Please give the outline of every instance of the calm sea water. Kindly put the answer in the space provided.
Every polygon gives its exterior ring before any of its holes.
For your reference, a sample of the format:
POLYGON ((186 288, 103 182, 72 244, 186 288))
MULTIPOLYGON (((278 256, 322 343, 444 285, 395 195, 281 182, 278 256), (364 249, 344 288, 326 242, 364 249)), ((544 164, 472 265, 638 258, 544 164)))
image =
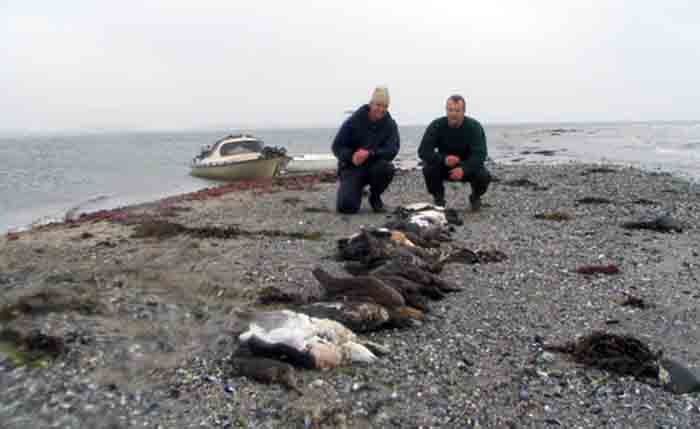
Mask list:
MULTIPOLYGON (((0 232, 22 229, 32 224, 63 219, 69 210, 90 211, 147 201, 173 194, 193 191, 216 183, 189 176, 188 162, 202 146, 236 130, 157 133, 153 132, 11 137, 0 138, 0 232)), ((622 163, 648 169, 667 171, 696 181, 700 180, 700 122, 653 122, 647 123, 486 125, 490 158, 502 162, 552 162, 573 161, 622 163), (534 153, 542 150, 555 152, 550 155, 534 153)), ((264 139, 266 144, 286 147, 290 154, 327 153, 336 129, 259 129, 250 131, 264 139)), ((402 142, 400 160, 416 160, 416 150, 424 131, 422 127, 400 127, 402 142)))

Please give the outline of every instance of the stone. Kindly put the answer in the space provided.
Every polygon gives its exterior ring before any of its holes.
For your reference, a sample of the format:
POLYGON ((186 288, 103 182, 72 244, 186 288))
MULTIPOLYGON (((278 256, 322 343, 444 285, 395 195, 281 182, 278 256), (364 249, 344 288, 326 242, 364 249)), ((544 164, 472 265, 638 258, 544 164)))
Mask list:
POLYGON ((659 367, 659 379, 666 390, 678 394, 682 394, 700 392, 700 371, 696 368, 689 368, 675 360, 666 358, 661 360, 659 367))

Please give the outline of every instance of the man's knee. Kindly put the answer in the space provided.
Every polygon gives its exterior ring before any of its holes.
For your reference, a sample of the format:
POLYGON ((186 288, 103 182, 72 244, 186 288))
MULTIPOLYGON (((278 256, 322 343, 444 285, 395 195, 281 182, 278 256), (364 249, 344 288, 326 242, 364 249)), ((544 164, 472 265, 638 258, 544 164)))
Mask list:
POLYGON ((392 162, 384 160, 379 160, 374 162, 372 166, 370 171, 372 175, 376 177, 379 176, 384 177, 393 178, 395 172, 395 168, 392 162))
POLYGON ((484 167, 483 167, 476 171, 474 180, 484 186, 488 186, 492 180, 492 176, 488 170, 484 167))
POLYGON ((481 167, 464 176, 462 181, 471 182, 476 182, 484 184, 488 184, 492 181, 492 177, 489 171, 485 167, 481 167))

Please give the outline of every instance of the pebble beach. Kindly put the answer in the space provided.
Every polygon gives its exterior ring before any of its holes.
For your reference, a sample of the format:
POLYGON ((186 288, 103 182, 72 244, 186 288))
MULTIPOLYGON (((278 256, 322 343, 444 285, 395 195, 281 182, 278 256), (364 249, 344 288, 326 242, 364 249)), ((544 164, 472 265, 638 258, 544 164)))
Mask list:
MULTIPOLYGON (((246 328, 240 313, 266 309, 257 299, 268 288, 295 288, 312 293, 319 287, 310 270, 318 266, 337 276, 349 276, 335 257, 338 240, 369 226, 382 226, 390 215, 373 213, 365 199, 361 213, 348 217, 334 212, 336 185, 332 174, 298 177, 248 185, 230 185, 155 202, 87 215, 73 222, 48 225, 0 237, 0 421, 3 427, 117 428, 128 427, 173 428, 207 427, 238 428, 387 428, 694 427, 700 416, 697 394, 674 394, 656 383, 578 364, 564 354, 544 350, 543 345, 570 341, 595 331, 632 335, 690 368, 700 365, 699 305, 700 301, 700 187, 676 176, 627 167, 572 162, 560 164, 489 164, 495 179, 484 198, 481 212, 469 212, 468 191, 456 183, 448 186, 446 200, 462 217, 464 224, 453 229, 452 242, 471 249, 496 249, 508 257, 503 261, 485 264, 448 264, 440 276, 464 288, 435 303, 431 314, 416 328, 379 330, 365 336, 391 351, 371 366, 348 366, 327 371, 297 370, 302 395, 277 384, 264 384, 234 374, 230 357, 238 347, 238 334, 246 328), (622 228, 624 223, 665 213, 683 228, 667 232, 622 228), (143 233, 144 225, 157 218, 182 227, 156 236, 143 233), (617 266, 616 274, 581 274, 577 269, 587 265, 617 266), (622 305, 630 295, 643 300, 644 306, 622 305), (185 234, 186 228, 210 231, 208 235, 185 234)), ((389 208, 429 200, 420 171, 410 170, 397 175, 383 199, 389 208)))

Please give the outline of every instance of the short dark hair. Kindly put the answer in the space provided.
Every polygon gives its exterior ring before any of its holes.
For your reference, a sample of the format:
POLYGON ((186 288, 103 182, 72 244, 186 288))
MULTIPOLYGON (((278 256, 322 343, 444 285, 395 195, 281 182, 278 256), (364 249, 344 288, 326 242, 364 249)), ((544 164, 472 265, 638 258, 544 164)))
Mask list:
POLYGON ((448 97, 447 101, 452 101, 453 103, 457 103, 461 102, 464 108, 466 109, 466 102, 463 96, 462 96, 458 94, 455 94, 448 97))

